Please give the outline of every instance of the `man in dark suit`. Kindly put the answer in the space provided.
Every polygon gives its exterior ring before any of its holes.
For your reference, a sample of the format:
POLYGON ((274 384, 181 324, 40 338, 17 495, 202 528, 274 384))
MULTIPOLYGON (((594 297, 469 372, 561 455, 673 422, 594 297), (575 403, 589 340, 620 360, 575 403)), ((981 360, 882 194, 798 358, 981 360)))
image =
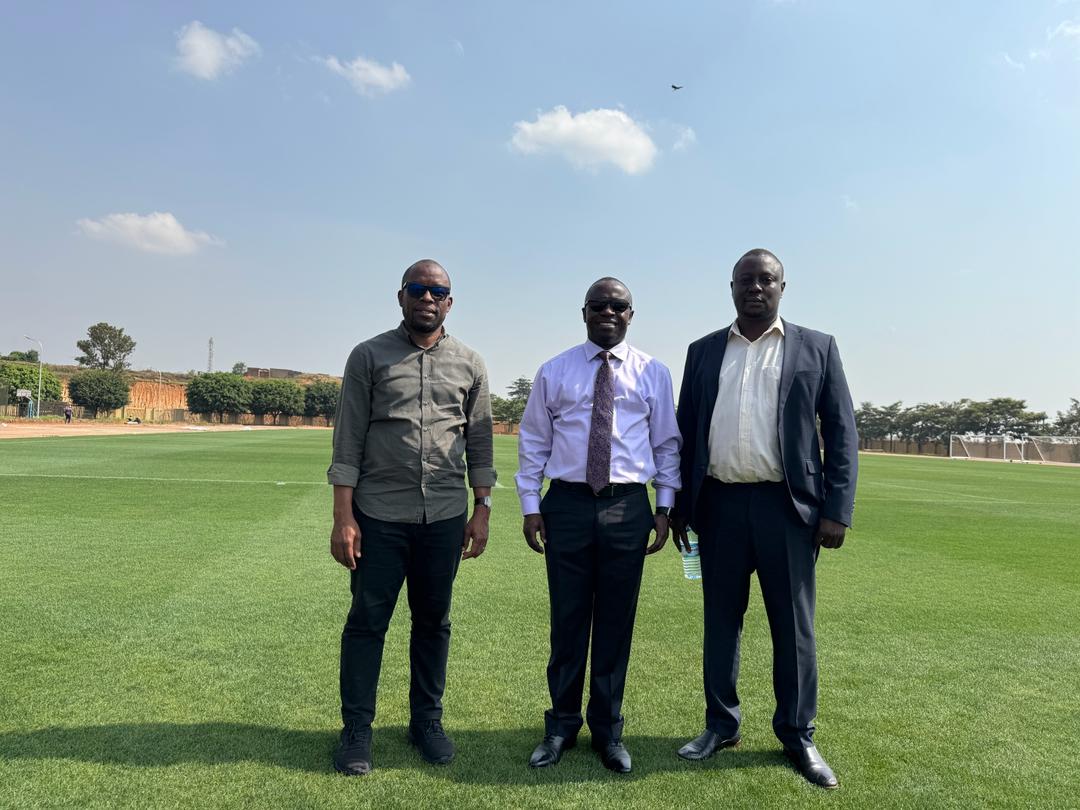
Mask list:
POLYGON ((685 759, 699 760, 739 743, 740 708, 736 689, 742 621, 748 604, 751 572, 757 572, 772 635, 775 712, 772 725, 788 757, 808 782, 831 789, 839 783, 812 740, 817 704, 817 669, 814 631, 815 565, 820 547, 839 548, 852 519, 858 460, 853 405, 835 341, 832 336, 783 321, 777 313, 785 285, 783 264, 770 251, 759 249, 744 254, 734 266, 731 287, 737 318, 732 325, 695 341, 688 350, 676 416, 682 437, 681 474, 683 489, 677 494, 671 525, 677 546, 688 550, 687 526, 698 532, 704 591, 704 679, 707 729, 677 752, 685 759))

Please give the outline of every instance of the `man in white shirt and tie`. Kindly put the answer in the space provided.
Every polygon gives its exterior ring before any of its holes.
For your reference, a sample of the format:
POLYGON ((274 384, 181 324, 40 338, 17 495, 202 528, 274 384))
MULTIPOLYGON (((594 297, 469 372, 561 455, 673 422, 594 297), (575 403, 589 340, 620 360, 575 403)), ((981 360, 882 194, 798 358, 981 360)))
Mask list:
POLYGON ((740 707, 736 689, 742 621, 748 605, 751 573, 757 572, 773 642, 774 732, 792 763, 809 782, 824 788, 837 788, 838 780, 813 743, 818 677, 814 629, 816 561, 820 547, 839 548, 852 519, 858 461, 853 405, 834 338, 780 319, 778 309, 785 286, 783 266, 773 253, 758 248, 743 255, 732 270, 731 292, 737 315, 735 323, 690 344, 679 397, 678 420, 683 440, 681 462, 683 489, 677 497, 671 525, 676 545, 685 546, 688 525, 698 532, 704 591, 704 643, 705 731, 677 752, 683 759, 700 760, 740 742, 740 707))
POLYGON ((622 741, 623 719, 621 709, 644 556, 662 549, 669 531, 669 515, 679 483, 679 432, 675 417, 670 373, 664 365, 624 342, 633 313, 630 291, 615 278, 602 278, 589 287, 582 312, 589 339, 546 362, 537 373, 520 426, 518 490, 524 516, 523 532, 528 545, 546 558, 551 612, 551 651, 546 675, 553 706, 545 713, 545 735, 528 762, 534 768, 553 766, 574 743, 582 723, 581 704, 590 635, 592 642, 589 700, 586 715, 594 746, 606 768, 623 774, 631 771, 631 758, 622 741), (652 478, 658 505, 654 515, 645 486, 652 478), (542 500, 539 493, 545 476, 552 481, 542 500), (647 545, 653 530, 657 539, 647 545))

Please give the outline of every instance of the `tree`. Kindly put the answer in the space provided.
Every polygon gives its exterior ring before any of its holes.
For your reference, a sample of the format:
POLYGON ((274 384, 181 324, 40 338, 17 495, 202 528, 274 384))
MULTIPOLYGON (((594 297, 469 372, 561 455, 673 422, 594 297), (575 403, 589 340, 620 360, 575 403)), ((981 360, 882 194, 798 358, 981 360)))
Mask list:
POLYGON ((275 424, 279 415, 297 415, 303 412, 305 404, 304 392, 299 385, 289 380, 279 379, 268 379, 253 383, 250 408, 252 413, 259 415, 272 415, 275 424))
MULTIPOLYGON (((36 401, 38 394, 39 365, 8 363, 0 362, 0 389, 6 384, 9 389, 6 404, 16 404, 18 400, 16 394, 18 389, 30 389, 36 401)), ((61 398, 62 388, 60 381, 51 370, 41 367, 41 397, 43 401, 56 401, 61 398)))
POLYGON ((112 411, 123 407, 129 402, 129 384, 123 375, 118 372, 98 369, 90 369, 75 373, 69 380, 69 392, 73 403, 91 410, 95 418, 100 411, 112 411))
POLYGON ((520 422, 524 411, 525 401, 501 397, 497 395, 492 395, 491 400, 492 412, 494 421, 508 423, 512 425, 520 422))
POLYGON ((1 358, 0 360, 7 360, 17 362, 39 363, 39 353, 37 349, 31 349, 25 352, 16 350, 1 358))
POLYGON ((1080 435, 1080 400, 1074 398, 1070 398, 1071 405, 1065 412, 1058 411, 1056 421, 1054 424, 1054 431, 1059 435, 1075 436, 1080 435))
POLYGON ((531 392, 532 382, 529 378, 522 376, 513 381, 508 388, 509 399, 519 401, 525 404, 531 392))
POLYGON ((88 328, 88 339, 77 341, 77 348, 84 353, 75 360, 81 366, 102 369, 109 369, 119 372, 131 366, 127 361, 137 344, 132 338, 124 333, 123 329, 104 322, 100 322, 88 328))
POLYGON ((306 387, 304 399, 304 415, 311 417, 321 416, 325 418, 328 427, 331 419, 335 415, 341 388, 340 384, 334 381, 316 381, 306 387))
POLYGON ((246 373, 248 368, 244 362, 238 362, 233 364, 231 372, 232 374, 241 376, 246 373))
POLYGON ((252 381, 227 372, 212 372, 198 375, 186 386, 186 393, 189 410, 194 413, 205 414, 217 414, 220 422, 226 413, 233 414, 247 413, 250 409, 252 397, 252 381))
POLYGON ((493 419, 499 422, 505 422, 512 425, 520 422, 528 399, 531 392, 532 382, 529 378, 523 376, 514 380, 508 387, 508 397, 504 398, 497 395, 492 395, 491 399, 493 419))

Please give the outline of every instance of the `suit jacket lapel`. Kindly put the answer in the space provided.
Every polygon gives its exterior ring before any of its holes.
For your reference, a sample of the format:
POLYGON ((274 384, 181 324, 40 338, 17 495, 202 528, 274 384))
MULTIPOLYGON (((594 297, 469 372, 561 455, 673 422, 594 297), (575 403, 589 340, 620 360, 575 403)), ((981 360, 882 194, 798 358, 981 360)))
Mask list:
POLYGON ((730 327, 719 331, 708 349, 703 365, 704 393, 702 415, 705 424, 709 424, 711 420, 719 390, 719 378, 726 349, 730 327))
POLYGON ((784 343, 784 352, 777 412, 778 425, 781 424, 780 416, 782 413, 793 382, 798 356, 803 340, 802 331, 798 326, 783 320, 785 330, 784 343))

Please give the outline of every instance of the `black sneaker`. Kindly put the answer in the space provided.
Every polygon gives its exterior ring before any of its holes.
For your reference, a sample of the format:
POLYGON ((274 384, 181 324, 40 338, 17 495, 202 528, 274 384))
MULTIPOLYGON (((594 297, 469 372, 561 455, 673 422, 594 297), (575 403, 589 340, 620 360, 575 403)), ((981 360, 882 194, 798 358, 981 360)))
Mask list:
POLYGON ((362 776, 368 774, 372 768, 371 745, 372 731, 370 726, 362 726, 355 724, 349 724, 344 727, 341 733, 340 742, 333 759, 335 770, 340 773, 350 776, 362 776))
POLYGON ((422 759, 430 764, 441 765, 448 764, 454 757, 455 751, 453 742, 445 732, 439 719, 410 723, 408 734, 409 742, 418 748, 422 759))

